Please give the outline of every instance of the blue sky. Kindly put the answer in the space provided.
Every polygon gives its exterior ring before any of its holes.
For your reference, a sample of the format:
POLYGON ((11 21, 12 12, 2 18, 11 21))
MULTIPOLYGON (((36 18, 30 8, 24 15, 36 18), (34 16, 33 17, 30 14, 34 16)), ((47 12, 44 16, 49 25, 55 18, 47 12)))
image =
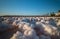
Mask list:
POLYGON ((59 9, 60 11, 60 0, 0 0, 0 15, 42 15, 50 12, 54 12, 52 11, 57 12, 59 9))

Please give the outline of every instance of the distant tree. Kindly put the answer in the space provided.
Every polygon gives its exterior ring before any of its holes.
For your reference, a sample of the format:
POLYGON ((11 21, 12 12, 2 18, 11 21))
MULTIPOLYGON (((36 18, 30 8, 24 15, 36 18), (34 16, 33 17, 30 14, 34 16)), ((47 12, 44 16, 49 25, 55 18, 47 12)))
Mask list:
POLYGON ((60 12, 60 10, 57 11, 60 12))
POLYGON ((52 12, 51 11, 50 16, 55 16, 55 14, 56 13, 52 12))
POLYGON ((57 14, 59 15, 56 16, 60 16, 60 11, 59 9, 57 14))

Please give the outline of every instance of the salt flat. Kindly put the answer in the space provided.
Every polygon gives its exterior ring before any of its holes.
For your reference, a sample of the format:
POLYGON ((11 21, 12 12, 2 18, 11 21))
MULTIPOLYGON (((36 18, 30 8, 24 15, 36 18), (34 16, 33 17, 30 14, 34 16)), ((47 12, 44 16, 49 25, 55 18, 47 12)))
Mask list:
POLYGON ((60 21, 60 17, 0 17, 0 32, 1 36, 0 34, 0 39, 60 39, 59 35, 60 37, 60 29, 59 31, 60 23, 59 25, 60 21), (2 28, 2 26, 3 26, 3 27, 2 28), (21 36, 21 34, 22 34, 22 35, 21 36), (53 37, 52 38, 52 36, 53 36, 53 37))

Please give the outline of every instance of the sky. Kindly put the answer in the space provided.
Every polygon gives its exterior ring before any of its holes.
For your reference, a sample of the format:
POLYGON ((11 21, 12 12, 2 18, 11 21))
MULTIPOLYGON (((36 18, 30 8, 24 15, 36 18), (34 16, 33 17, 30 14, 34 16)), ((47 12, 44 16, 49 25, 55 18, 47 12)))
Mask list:
POLYGON ((60 10, 60 0, 0 0, 0 15, 41 15, 46 14, 52 12, 58 12, 56 11, 60 10))

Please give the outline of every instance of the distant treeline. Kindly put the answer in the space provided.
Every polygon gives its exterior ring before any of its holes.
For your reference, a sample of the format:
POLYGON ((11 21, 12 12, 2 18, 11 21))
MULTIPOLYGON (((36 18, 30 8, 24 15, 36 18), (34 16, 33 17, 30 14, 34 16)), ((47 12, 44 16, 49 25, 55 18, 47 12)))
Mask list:
POLYGON ((51 12, 50 15, 51 16, 60 16, 60 11, 59 9, 57 13, 51 12), (58 15, 56 15, 56 14, 57 14, 58 15))

